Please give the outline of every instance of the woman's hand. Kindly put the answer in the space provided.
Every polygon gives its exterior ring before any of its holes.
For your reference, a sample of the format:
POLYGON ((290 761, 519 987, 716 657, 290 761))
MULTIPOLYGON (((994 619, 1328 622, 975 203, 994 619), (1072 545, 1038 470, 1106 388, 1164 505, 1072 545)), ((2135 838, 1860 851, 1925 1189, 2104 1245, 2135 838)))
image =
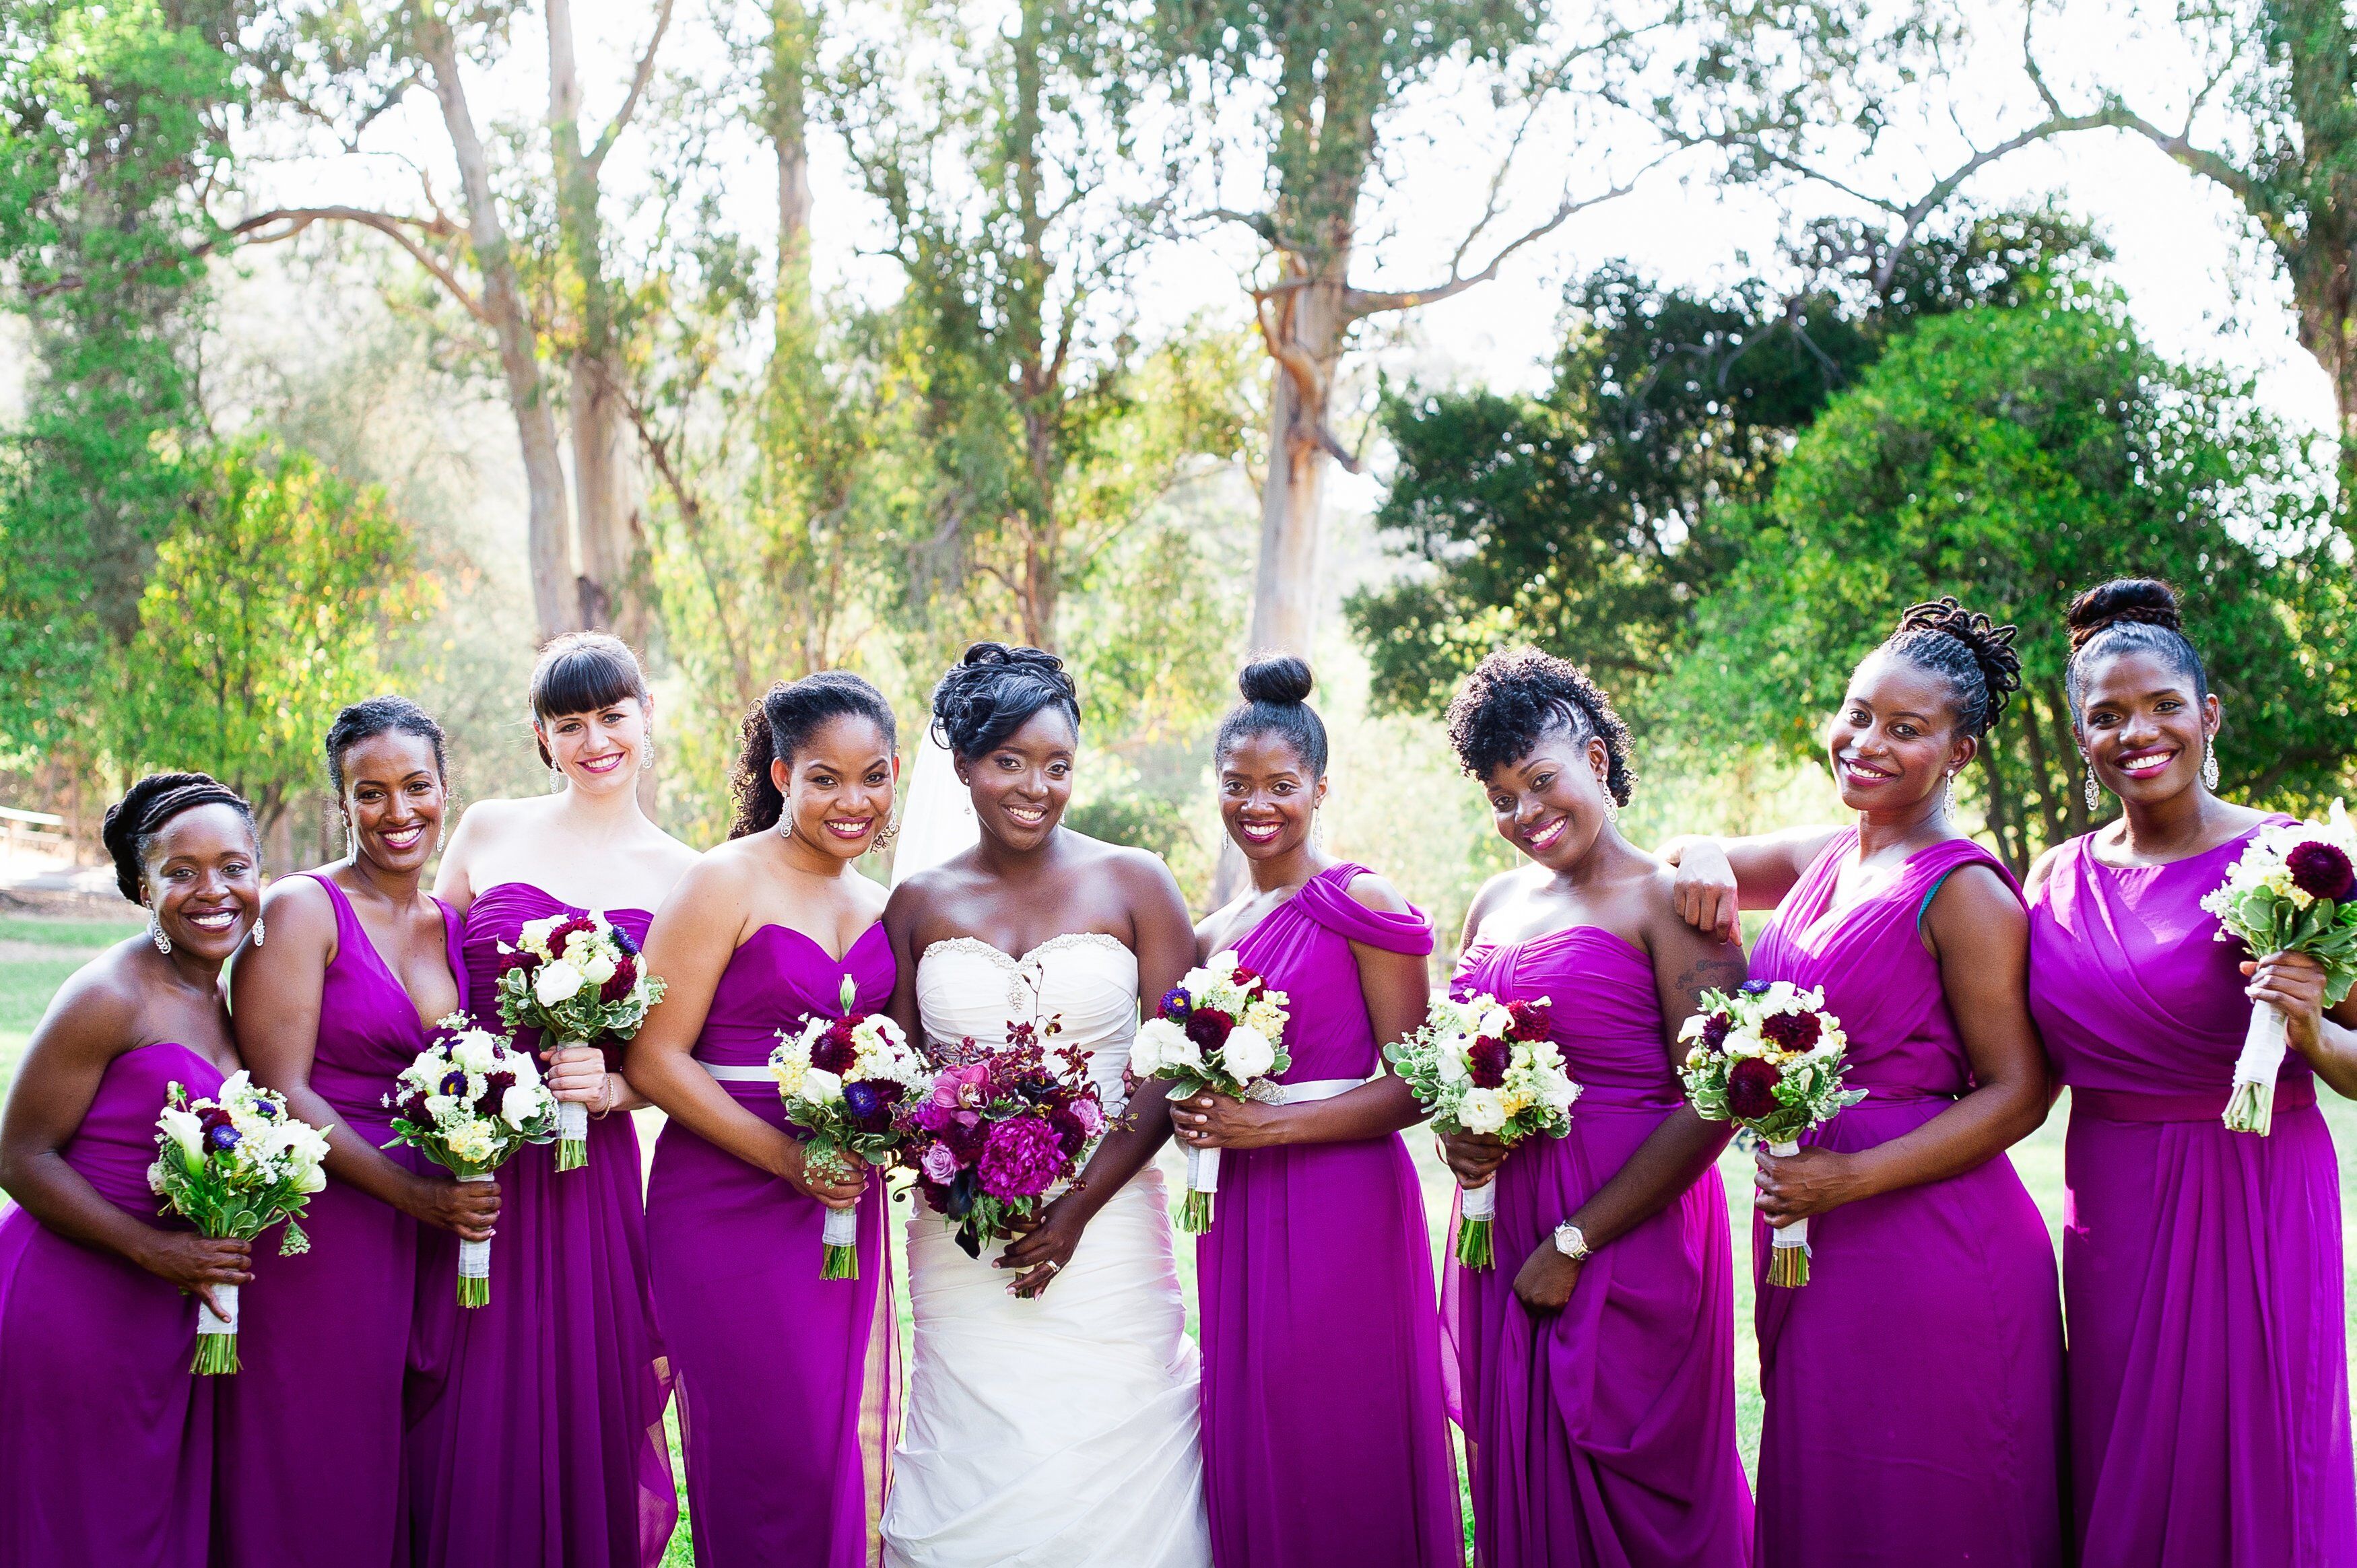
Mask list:
POLYGON ((544 1082, 555 1100, 581 1102, 594 1107, 609 1103, 605 1055, 596 1046, 570 1045, 544 1051, 544 1082))
POLYGON ((1852 1160, 1846 1155, 1813 1146, 1803 1146, 1791 1155, 1776 1156, 1763 1144, 1756 1151, 1755 1208, 1777 1230, 1867 1195, 1857 1179, 1852 1160))
POLYGON ((1573 1259, 1555 1247, 1551 1234, 1541 1241, 1521 1266, 1512 1284, 1515 1294, 1525 1308, 1535 1316, 1560 1312, 1566 1305, 1583 1272, 1585 1261, 1573 1259))
POLYGON ((848 1156, 811 1161, 808 1144, 788 1138, 782 1158, 774 1173, 798 1190, 829 1208, 845 1209, 855 1207, 864 1194, 868 1179, 866 1163, 848 1156))
POLYGON ((455 1233, 464 1241, 478 1242, 490 1240, 502 1202, 498 1182, 461 1181, 426 1175, 415 1178, 404 1209, 418 1220, 455 1233))
POLYGON ((1016 1222, 1020 1233, 994 1263, 997 1269, 1020 1271, 1008 1288, 1017 1298, 1029 1299, 1043 1291, 1070 1262, 1087 1219, 1069 1194, 1049 1204, 1037 1219, 1016 1222))
POLYGON ((2315 1057, 2323 1043, 2323 1015, 2327 972, 2319 961, 2306 953, 2287 952, 2269 955, 2255 962, 2244 962, 2242 972, 2253 979, 2245 993, 2255 1003, 2267 1003, 2285 1016, 2287 1043, 2306 1057, 2315 1057))
POLYGON ((201 1299, 216 1318, 227 1318, 211 1287, 252 1283, 250 1241, 240 1240, 207 1238, 192 1232, 157 1230, 137 1261, 143 1268, 201 1299))
POLYGON ((1739 904, 1737 876, 1726 854, 1717 843, 1706 838, 1686 841, 1679 849, 1673 887, 1673 901, 1677 916, 1697 929, 1711 933, 1725 940, 1734 940, 1739 934, 1739 904))
POLYGON ((1172 1126, 1177 1136, 1185 1146, 1205 1149, 1265 1147, 1286 1143, 1286 1107, 1240 1100, 1218 1091, 1207 1090, 1187 1100, 1171 1101, 1172 1126))
POLYGON ((1507 1156, 1508 1145, 1493 1135, 1467 1133, 1436 1133, 1440 1156, 1456 1176, 1461 1187, 1470 1190, 1486 1185, 1507 1156))

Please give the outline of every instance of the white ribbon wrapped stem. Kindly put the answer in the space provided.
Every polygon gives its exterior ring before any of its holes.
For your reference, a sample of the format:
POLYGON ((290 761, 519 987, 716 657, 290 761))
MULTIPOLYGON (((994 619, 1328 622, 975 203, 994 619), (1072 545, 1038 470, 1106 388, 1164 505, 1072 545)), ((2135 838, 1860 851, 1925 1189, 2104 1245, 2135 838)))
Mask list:
POLYGON ((1465 1220, 1492 1220, 1496 1208, 1496 1184, 1494 1179, 1476 1188, 1460 1188, 1461 1197, 1460 1217, 1465 1220))
MULTIPOLYGON (((1807 1242, 1808 1219, 1804 1217, 1782 1228, 1771 1228, 1771 1246, 1775 1249, 1806 1248, 1807 1242)), ((1797 1153, 1799 1146, 1796 1141, 1770 1142, 1769 1148, 1770 1154, 1779 1157, 1787 1157, 1797 1153)))
POLYGON ((828 1247, 848 1247, 856 1244, 857 1238, 857 1208, 829 1208, 825 1210, 822 1241, 828 1247))
POLYGON ((210 1294, 221 1305, 226 1316, 217 1316, 199 1296, 198 1332, 201 1335, 233 1335, 237 1332, 240 1308, 240 1286, 232 1283, 212 1285, 210 1294))
POLYGON ((2287 1050, 2287 1022, 2284 1015, 2270 1003, 2263 1002, 2255 1004, 2243 1049, 2237 1058, 2233 1073, 2233 1083, 2256 1085, 2271 1095, 2287 1050))
MULTIPOLYGON (((459 1276, 465 1278, 488 1279, 490 1240, 473 1241, 461 1240, 457 1267, 459 1276)), ((461 1182, 492 1182, 496 1177, 488 1172, 458 1176, 461 1182)))

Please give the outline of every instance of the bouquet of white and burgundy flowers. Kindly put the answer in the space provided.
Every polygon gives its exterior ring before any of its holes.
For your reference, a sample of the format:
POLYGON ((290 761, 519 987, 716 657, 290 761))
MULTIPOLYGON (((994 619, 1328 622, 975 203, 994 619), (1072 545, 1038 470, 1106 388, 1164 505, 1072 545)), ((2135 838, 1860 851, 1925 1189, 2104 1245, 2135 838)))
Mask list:
MULTIPOLYGON (((1213 956, 1205 965, 1191 970, 1160 1001, 1158 1016, 1143 1024, 1133 1041, 1129 1070, 1140 1079, 1157 1077, 1171 1081, 1170 1097, 1178 1101, 1208 1090, 1243 1099, 1265 1096, 1269 1079, 1291 1066, 1282 1037, 1288 1017, 1286 993, 1269 989, 1264 977, 1242 964, 1232 949, 1213 956)), ((1213 1219, 1221 1150, 1188 1148, 1188 1182, 1178 1226, 1192 1234, 1208 1230, 1213 1219)))
MULTIPOLYGON (((644 971, 637 941, 600 912, 553 916, 523 924, 514 945, 500 944, 499 951, 510 960, 495 983, 501 1021, 511 1030, 538 1029, 547 1050, 591 1045, 602 1037, 629 1040, 664 993, 664 982, 644 971)), ((587 1159, 587 1106, 578 1101, 560 1101, 556 1168, 561 1171, 583 1168, 587 1159)))
MULTIPOLYGON (((462 1014, 441 1020, 442 1034, 399 1075, 386 1101, 396 1112, 391 1122, 395 1141, 414 1146, 461 1181, 491 1181, 496 1169, 525 1144, 544 1144, 556 1134, 557 1103, 544 1085, 530 1053, 516 1049, 508 1037, 469 1025, 462 1014)), ((489 1302, 489 1240, 460 1243, 457 1293, 460 1306, 479 1307, 489 1302)))
MULTIPOLYGON (((930 1093, 932 1074, 893 1020, 880 1014, 854 1014, 856 983, 847 975, 842 983, 839 1016, 811 1015, 798 1030, 779 1031, 780 1043, 768 1059, 790 1123, 808 1134, 806 1161, 814 1167, 847 1174, 852 1157, 879 1168, 892 1164, 903 1140, 895 1112, 904 1101, 930 1093)), ((857 1279, 856 1209, 827 1208, 823 1230, 823 1258, 821 1277, 825 1280, 857 1279)))
MULTIPOLYGON (((1799 1135, 1867 1096, 1865 1091, 1844 1089, 1846 1037, 1837 1020, 1824 1010, 1821 989, 1800 990, 1787 982, 1749 981, 1731 997, 1715 989, 1702 993, 1698 1012, 1684 1022, 1679 1038, 1691 1043, 1679 1074, 1690 1101, 1705 1120, 1731 1121, 1757 1134, 1779 1157, 1797 1153, 1799 1135)), ((1806 1218, 1773 1230, 1768 1283, 1791 1287, 1805 1285, 1810 1278, 1806 1218)))
MULTIPOLYGON (((1486 993, 1461 999, 1435 998, 1425 1024, 1415 1034, 1385 1048, 1386 1059, 1430 1113, 1435 1132, 1494 1135, 1510 1145, 1540 1132, 1560 1138, 1569 1131, 1569 1108, 1581 1093, 1548 1035, 1551 1004, 1547 999, 1502 1004, 1486 993)), ((1456 1257, 1469 1269, 1493 1266, 1492 1224, 1496 1198, 1494 1179, 1477 1188, 1462 1189, 1456 1257)))
MULTIPOLYGON (((2230 870, 2224 882, 2201 900, 2202 908, 2219 918, 2221 940, 2242 941, 2256 959, 2287 952, 2305 952, 2326 969, 2326 1004, 2339 1005, 2357 981, 2357 835, 2340 800, 2334 800, 2325 823, 2292 823, 2262 828, 2230 870)), ((2255 1004, 2222 1119, 2227 1129, 2267 1135, 2271 1129, 2276 1079, 2287 1049, 2286 1019, 2270 1003, 2255 1004)))
MULTIPOLYGON (((254 1086, 242 1069, 225 1079, 215 1097, 190 1101, 182 1084, 171 1083, 158 1122, 158 1155, 148 1170, 149 1187, 165 1200, 162 1211, 178 1213, 208 1238, 252 1240, 274 1224, 285 1223, 280 1255, 297 1255, 308 1250, 308 1240, 296 1222, 311 1196, 326 1186, 327 1135, 291 1116, 282 1096, 254 1086)), ((218 1316, 199 1300, 198 1346, 191 1371, 202 1376, 238 1372, 238 1285, 215 1283, 210 1290, 226 1316, 218 1316)))

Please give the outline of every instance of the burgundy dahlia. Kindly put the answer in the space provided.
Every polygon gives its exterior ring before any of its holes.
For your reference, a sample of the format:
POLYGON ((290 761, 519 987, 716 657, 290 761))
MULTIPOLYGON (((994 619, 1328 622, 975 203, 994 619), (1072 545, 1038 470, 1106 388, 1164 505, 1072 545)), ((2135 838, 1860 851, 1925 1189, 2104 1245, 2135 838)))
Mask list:
POLYGON ((547 944, 551 959, 561 959, 565 954, 571 937, 576 932, 588 933, 596 930, 595 922, 584 916, 575 916, 554 929, 548 938, 547 944))
POLYGON ((1775 1113, 1779 1107, 1773 1091, 1781 1080, 1781 1073, 1773 1065, 1759 1058, 1747 1058, 1737 1061, 1730 1069, 1727 1096, 1728 1108, 1733 1116, 1749 1121, 1760 1119, 1775 1113))
POLYGON ((985 1192, 1002 1200, 1036 1197, 1051 1186, 1063 1167, 1063 1153, 1054 1129, 1042 1118, 1026 1115, 994 1124, 979 1162, 979 1174, 985 1192))
POLYGON ((1761 1034, 1770 1044, 1786 1052, 1805 1052, 1815 1046, 1822 1035, 1822 1020, 1813 1012, 1772 1014, 1760 1024, 1761 1034))
POLYGON ((1475 1085, 1481 1088, 1496 1088, 1501 1085, 1512 1058, 1512 1046, 1506 1039, 1485 1036, 1474 1043, 1469 1053, 1470 1077, 1475 1085))
POLYGON ((1705 1019, 1700 1035, 1702 1043, 1714 1051, 1721 1050, 1734 1022, 1730 1015, 1723 1010, 1710 1015, 1705 1019))
POLYGON ((2346 853, 2332 843, 2314 840, 2303 842, 2293 848, 2287 856, 2287 867, 2294 885, 2315 898, 2346 901, 2357 888, 2357 872, 2346 853))
POLYGON ((1512 1020, 1511 1032, 1512 1038, 1525 1042, 1533 1042, 1545 1038, 1548 1031, 1550 1007, 1544 1002, 1516 1001, 1509 1004, 1507 1010, 1512 1020))
POLYGON ((619 959, 614 973, 600 986, 599 1000, 603 1003, 610 1004, 619 1001, 628 995, 638 978, 638 969, 635 958, 626 954, 619 959))
POLYGON ((1184 1026, 1186 1034, 1200 1048, 1208 1051, 1216 1050, 1224 1045, 1234 1026, 1234 1021, 1230 1015, 1214 1008, 1200 1008, 1190 1014, 1184 1026))
POLYGON ((1068 1159, 1076 1156, 1086 1143, 1089 1134, 1082 1120, 1070 1107, 1060 1105, 1049 1109, 1047 1121, 1056 1133, 1061 1151, 1068 1159))
POLYGON ((851 1068, 857 1059, 856 1047, 849 1041, 831 1032, 822 1036, 812 1051, 811 1066, 839 1075, 851 1068))

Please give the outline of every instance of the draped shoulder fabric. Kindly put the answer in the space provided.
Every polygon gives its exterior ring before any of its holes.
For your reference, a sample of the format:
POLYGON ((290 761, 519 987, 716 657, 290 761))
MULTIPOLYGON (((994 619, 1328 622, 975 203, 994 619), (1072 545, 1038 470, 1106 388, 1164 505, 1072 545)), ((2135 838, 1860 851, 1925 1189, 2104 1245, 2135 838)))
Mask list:
MULTIPOLYGON (((2054 1566, 2067 1561, 2063 1436, 2063 1337, 2053 1253, 2044 1220, 2004 1154, 1955 1177, 1862 1199, 1811 1219, 1812 1280, 1800 1289, 1766 1285, 1769 1228, 1753 1219, 1757 1325, 1766 1406, 1758 1481, 1758 1560, 1764 1568, 1879 1568, 1886 1563, 2054 1566)), ((1848 905, 1834 906, 1839 874, 1857 845, 1854 828, 1829 844, 1781 905, 1752 952, 1751 977, 1819 987, 1849 1038, 1849 1085, 1869 1092, 1802 1141, 1842 1152, 1875 1147, 1932 1121, 1972 1086, 1971 1066, 1921 926, 1932 899, 1949 876, 1968 865, 1988 865, 2018 893, 2011 875, 1984 846, 1961 838, 1919 850, 1896 876, 1848 905)))
MULTIPOLYGON (((215 1387, 230 1379, 192 1376, 198 1307, 174 1285, 123 1259, 57 1236, 12 1202, 0 1197, 0 1564, 21 1568, 71 1564, 201 1568, 207 1563, 215 1387)), ((217 1094, 222 1075, 205 1056, 179 1043, 156 1042, 124 1052, 107 1065, 89 1110, 62 1156, 106 1200, 146 1223, 161 1223, 145 1174, 156 1153, 156 1119, 175 1081, 193 1099, 217 1094)))
MULTIPOLYGON (((303 1223, 312 1246, 291 1259, 266 1241, 253 1250, 253 1283, 242 1292, 241 1373, 220 1380, 215 1529, 223 1562, 328 1567, 407 1563, 409 1516, 402 1425, 420 1243, 417 1221, 359 1189, 334 1179, 310 1199, 303 1223)), ((335 908, 337 950, 322 977, 311 1084, 362 1141, 381 1150, 393 1138, 384 1097, 393 1080, 427 1044, 432 1034, 335 881, 313 871, 335 908)), ((447 960, 464 1010, 469 997, 457 916, 441 905, 447 960)), ((430 1169, 422 1155, 404 1145, 387 1155, 414 1171, 430 1169)))
POLYGON ((1464 955, 1453 990, 1511 1001, 1550 1001, 1552 1037, 1581 1090, 1566 1137, 1535 1136, 1514 1146, 1496 1176, 1495 1268, 1448 1267, 1443 1308, 1470 1467, 1477 1559, 1483 1568, 1738 1568, 1749 1560, 1753 1510, 1738 1449, 1733 1369, 1733 1275, 1725 1187, 1711 1169, 1663 1208, 1592 1254, 1564 1312, 1536 1317, 1512 1290, 1520 1264, 1605 1183, 1684 1101, 1671 1067, 1651 958, 1610 931, 1577 925, 1501 946, 1480 942, 1464 955))
MULTIPOLYGON (((1196 1240, 1203 1363, 1202 1408, 1206 1502, 1216 1560, 1252 1568, 1459 1564, 1463 1559, 1455 1465, 1447 1428, 1428 1233, 1419 1183, 1403 1139, 1394 1133, 1361 1142, 1230 1150, 1222 1156, 1215 1224, 1196 1240)), ((1351 943, 1423 958, 1434 945, 1425 916, 1370 910, 1347 891, 1364 868, 1345 863, 1315 875, 1243 939, 1236 955, 1288 999, 1286 1084, 1338 1084, 1373 1076, 1383 1069, 1351 943)))
MULTIPOLYGON (((674 1380, 697 1562, 864 1568, 879 1520, 894 1425, 896 1332, 881 1173, 873 1174, 857 1212, 858 1279, 822 1280, 823 1207, 780 1178, 747 1164, 673 1121, 659 1137, 649 1183, 647 1215, 651 1283, 674 1380)), ((780 1036, 812 1016, 840 1017, 843 980, 854 983, 853 1013, 879 1012, 889 1003, 896 973, 890 946, 879 921, 836 961, 808 935, 783 926, 765 925, 737 948, 719 979, 694 1055, 706 1068, 762 1069, 780 1036)), ((743 1109, 776 1128, 786 1125, 777 1087, 765 1074, 720 1083, 743 1109)))
MULTIPOLYGON (((455 1305, 456 1240, 442 1230, 427 1231, 421 1252, 410 1430, 414 1560, 426 1568, 655 1568, 676 1523, 678 1507, 662 1421, 670 1383, 648 1284, 640 1144, 630 1115, 591 1119, 587 1166, 559 1174, 554 1144, 523 1147, 498 1173, 503 1203, 490 1255, 490 1305, 462 1311, 455 1305)), ((530 884, 509 882, 482 891, 466 915, 463 951, 474 1018, 499 1030, 495 988, 501 943, 512 945, 524 921, 577 910, 530 884)), ((642 940, 651 917, 643 910, 607 910, 613 923, 642 940)), ((519 1031, 518 1046, 539 1049, 537 1032, 519 1031)), ((608 1044, 608 1067, 619 1066, 619 1051, 608 1044)))
POLYGON ((2072 1091, 2064 1161, 2070 1208, 2063 1240, 2063 1288, 2070 1326, 2071 1452, 2080 1559, 2086 1568, 2324 1568, 2357 1564, 2357 1474, 2352 1473, 2337 1157, 2305 1058, 2287 1054, 2268 1137, 2228 1132, 2220 1121, 2251 1009, 2239 966, 2248 956, 2199 905, 2248 843, 2247 834, 2200 854, 2161 865, 2112 867, 2095 859, 2091 834, 2063 845, 2031 906, 2031 1004, 2060 1078, 2072 1091))

